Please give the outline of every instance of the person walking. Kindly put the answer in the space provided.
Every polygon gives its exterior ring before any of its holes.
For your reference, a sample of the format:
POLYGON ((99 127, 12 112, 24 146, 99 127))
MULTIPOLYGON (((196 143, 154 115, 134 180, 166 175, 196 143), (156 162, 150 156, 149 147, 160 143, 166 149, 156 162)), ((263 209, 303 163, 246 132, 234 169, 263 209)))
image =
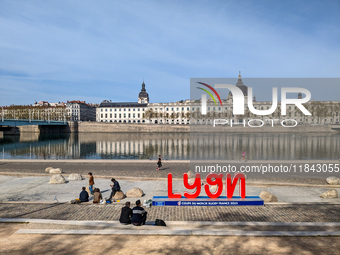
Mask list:
POLYGON ((161 155, 159 155, 158 162, 157 161, 158 168, 155 170, 159 170, 160 168, 161 166, 162 168, 162 164, 161 159, 162 161, 161 155))
POLYGON ((243 150, 241 161, 244 160, 242 161, 246 161, 245 158, 245 150, 243 150))
POLYGON ((92 196, 93 194, 93 188, 94 182, 94 178, 92 174, 92 172, 90 172, 88 173, 89 177, 89 189, 92 196))

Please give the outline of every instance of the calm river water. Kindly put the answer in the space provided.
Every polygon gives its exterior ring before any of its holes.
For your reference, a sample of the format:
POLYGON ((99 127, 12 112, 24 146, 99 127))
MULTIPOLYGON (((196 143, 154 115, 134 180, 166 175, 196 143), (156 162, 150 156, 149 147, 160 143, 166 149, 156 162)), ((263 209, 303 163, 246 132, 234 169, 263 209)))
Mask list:
POLYGON ((246 157, 251 160, 274 159, 340 159, 340 134, 316 133, 312 134, 302 133, 269 133, 261 134, 257 133, 247 134, 242 133, 208 134, 197 134, 191 135, 187 133, 164 133, 160 134, 140 133, 135 134, 127 133, 110 133, 52 134, 43 134, 23 133, 19 136, 6 136, 0 140, 0 158, 9 159, 121 159, 156 159, 160 153, 164 159, 241 159, 242 150, 246 150, 246 157))

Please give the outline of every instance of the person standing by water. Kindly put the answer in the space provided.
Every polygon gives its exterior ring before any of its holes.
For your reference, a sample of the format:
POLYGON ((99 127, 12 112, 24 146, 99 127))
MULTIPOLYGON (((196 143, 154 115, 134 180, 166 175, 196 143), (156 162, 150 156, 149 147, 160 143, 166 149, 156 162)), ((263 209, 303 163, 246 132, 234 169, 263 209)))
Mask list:
POLYGON ((157 161, 158 168, 155 170, 159 170, 160 168, 161 166, 162 168, 162 164, 161 159, 162 161, 161 155, 159 155, 158 162, 157 161))
POLYGON ((93 194, 93 188, 94 182, 94 178, 92 174, 92 172, 90 172, 88 173, 89 177, 89 189, 92 196, 93 194))
POLYGON ((242 161, 246 161, 245 158, 245 150, 243 150, 241 161, 244 160, 242 161))

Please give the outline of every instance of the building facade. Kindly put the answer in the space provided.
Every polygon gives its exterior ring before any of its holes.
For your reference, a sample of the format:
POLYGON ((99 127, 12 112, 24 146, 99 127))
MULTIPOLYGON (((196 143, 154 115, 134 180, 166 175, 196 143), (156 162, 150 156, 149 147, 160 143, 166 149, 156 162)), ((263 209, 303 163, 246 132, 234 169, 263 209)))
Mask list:
MULTIPOLYGON (((287 105, 287 116, 281 116, 280 102, 278 102, 278 106, 275 112, 270 115, 264 116, 255 115, 250 112, 248 106, 248 88, 243 82, 240 73, 236 85, 243 93, 244 97, 245 111, 244 115, 233 115, 233 94, 230 92, 226 99, 222 99, 222 105, 216 105, 212 99, 207 99, 207 115, 201 115, 201 100, 182 100, 177 102, 167 103, 150 103, 148 94, 145 88, 145 83, 143 82, 141 91, 138 97, 138 102, 130 102, 114 103, 105 99, 96 110, 96 122, 124 123, 139 123, 162 124, 174 124, 185 125, 189 124, 198 125, 212 125, 215 119, 227 119, 235 123, 245 123, 256 118, 255 124, 261 123, 268 125, 278 124, 283 120, 289 119, 289 123, 296 121, 299 124, 339 124, 340 118, 340 101, 310 101, 304 104, 307 109, 312 115, 306 116, 294 105, 287 105)), ((267 110, 271 108, 273 102, 257 102, 255 96, 252 99, 254 108, 258 110, 267 110)), ((301 92, 297 98, 302 98, 301 92)))
POLYGON ((66 106, 68 117, 69 120, 74 121, 96 121, 96 109, 95 105, 86 104, 86 102, 77 100, 78 101, 67 101, 66 106))

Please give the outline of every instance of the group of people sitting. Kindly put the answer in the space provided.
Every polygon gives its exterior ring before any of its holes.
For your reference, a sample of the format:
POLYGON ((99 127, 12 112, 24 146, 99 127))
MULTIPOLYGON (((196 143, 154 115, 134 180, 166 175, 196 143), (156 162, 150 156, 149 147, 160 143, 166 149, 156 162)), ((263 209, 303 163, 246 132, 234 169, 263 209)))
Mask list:
POLYGON ((124 207, 122 208, 120 218, 119 220, 121 224, 127 225, 128 224, 132 224, 136 226, 138 226, 145 225, 147 212, 141 207, 141 201, 139 200, 136 201, 136 205, 132 210, 130 207, 130 202, 126 202, 124 207))
MULTIPOLYGON (((93 191, 92 188, 94 183, 92 173, 89 173, 90 178, 89 189, 92 196, 93 194, 93 203, 100 203, 100 202, 103 198, 99 188, 95 188, 93 191)), ((112 201, 113 197, 115 196, 116 192, 120 191, 120 186, 118 182, 113 178, 112 177, 111 182, 113 183, 111 186, 111 192, 110 196, 108 200, 111 201, 112 201)), ((82 187, 82 190, 79 196, 79 200, 82 202, 88 202, 89 200, 89 195, 85 187, 82 187)))
MULTIPOLYGON (((119 221, 123 224, 132 224, 138 226, 145 225, 147 212, 141 207, 141 201, 137 199, 136 205, 132 210, 130 207, 130 202, 126 202, 124 207, 122 208, 120 217, 119 221)), ((103 198, 99 188, 95 188, 93 191, 94 179, 91 172, 89 174, 89 189, 92 196, 93 194, 93 203, 99 203, 103 198)), ((121 190, 118 182, 113 177, 110 181, 114 184, 111 185, 111 192, 110 196, 108 200, 112 201, 116 193, 121 190)), ((79 200, 82 202, 89 202, 89 193, 87 192, 85 187, 82 187, 82 190, 79 196, 79 200)))

